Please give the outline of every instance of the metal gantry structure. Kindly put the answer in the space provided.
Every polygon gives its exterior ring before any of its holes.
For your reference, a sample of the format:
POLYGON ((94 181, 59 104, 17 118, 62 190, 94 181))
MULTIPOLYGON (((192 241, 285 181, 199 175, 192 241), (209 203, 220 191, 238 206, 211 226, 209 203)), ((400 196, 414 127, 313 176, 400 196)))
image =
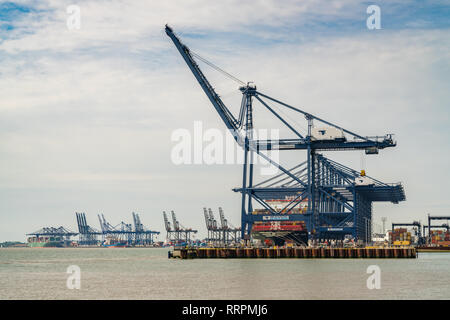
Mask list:
POLYGON ((154 243, 155 242, 154 238, 155 236, 160 234, 160 232, 150 230, 143 225, 140 219, 140 217, 138 213, 133 212, 134 230, 134 244, 137 245, 149 245, 154 243))
POLYGON ((102 236, 102 232, 99 231, 88 225, 87 222, 85 213, 80 213, 76 212, 76 216, 79 234, 79 244, 82 245, 97 245, 99 241, 98 240, 98 236, 102 236))
POLYGON ((367 176, 325 157, 319 151, 365 150, 365 154, 378 154, 379 150, 397 146, 392 134, 370 137, 357 134, 305 111, 262 93, 255 86, 232 77, 242 85, 238 88, 242 94, 241 108, 237 117, 227 108, 201 70, 194 57, 222 72, 228 74, 189 49, 175 34, 172 28, 166 25, 165 32, 171 39, 224 123, 236 141, 244 150, 244 160, 242 182, 242 187, 233 189, 241 194, 241 238, 249 239, 253 223, 257 221, 283 220, 304 221, 310 233, 310 238, 314 240, 325 239, 342 239, 347 235, 366 242, 371 240, 372 203, 378 201, 389 201, 395 204, 406 199, 402 184, 386 184, 367 176), (255 100, 285 126, 294 137, 275 139, 255 139, 253 117, 255 100), (296 150, 306 150, 306 161, 290 169, 283 167, 264 153, 271 150, 285 151, 296 150), (278 180, 268 180, 254 184, 254 158, 255 154, 279 169, 282 173, 273 178, 278 180), (307 121, 307 132, 302 133, 275 109, 282 108, 293 111, 307 121), (265 201, 271 199, 280 199, 283 197, 292 199, 283 210, 276 210, 265 201), (292 208, 305 199, 308 203, 307 211, 301 214, 291 213, 292 208), (269 211, 267 215, 252 214, 254 202, 269 211), (327 126, 326 128, 315 127, 314 122, 327 126))
POLYGON ((206 227, 207 229, 207 236, 206 241, 214 243, 219 241, 220 237, 219 227, 216 219, 215 219, 212 211, 211 208, 207 209, 208 208, 203 208, 206 227))
POLYGON ((101 242, 105 241, 106 237, 110 236, 124 242, 131 246, 134 245, 150 245, 154 243, 154 236, 159 234, 159 232, 150 230, 141 223, 139 215, 133 212, 134 229, 131 223, 129 224, 122 221, 117 225, 113 227, 105 218, 103 214, 98 214, 98 218, 100 226, 100 231, 88 225, 87 222, 85 213, 76 213, 76 217, 79 231, 79 245, 97 245, 101 242), (101 241, 97 240, 100 235, 101 241))
POLYGON ((232 243, 238 243, 240 240, 240 236, 241 228, 237 228, 231 225, 225 217, 223 209, 219 206, 220 226, 214 216, 213 212, 211 208, 203 208, 206 226, 207 228, 207 241, 217 246, 226 246, 232 243))
POLYGON ((26 234, 32 236, 34 236, 38 238, 43 236, 52 237, 60 237, 62 241, 66 242, 70 242, 71 241, 70 237, 78 235, 78 233, 71 231, 67 229, 62 226, 56 228, 54 227, 44 227, 34 232, 26 234))
POLYGON ((103 241, 106 237, 110 236, 119 240, 123 241, 127 243, 127 245, 140 246, 150 245, 154 243, 154 236, 160 233, 157 231, 153 231, 148 229, 142 224, 138 213, 132 212, 133 219, 134 225, 126 223, 122 221, 117 225, 113 226, 108 222, 106 220, 103 214, 98 214, 99 221, 101 228, 103 241))
POLYGON ((199 231, 189 228, 186 228, 181 225, 177 219, 174 210, 171 211, 172 221, 173 224, 171 224, 165 211, 163 211, 163 216, 165 225, 166 233, 166 240, 174 243, 179 244, 184 243, 188 245, 191 243, 191 234, 195 234, 199 231))
POLYGON ((441 229, 445 228, 448 232, 449 230, 449 225, 448 221, 450 220, 450 216, 431 216, 429 213, 428 216, 428 225, 426 226, 424 226, 424 231, 423 233, 425 237, 425 228, 429 228, 428 229, 427 237, 428 243, 431 243, 431 229, 441 229), (442 225, 431 225, 432 221, 447 221, 447 223, 443 223, 442 225))
POLYGON ((234 227, 225 217, 223 209, 219 206, 219 213, 221 224, 221 229, 222 237, 224 244, 228 245, 230 243, 235 243, 239 242, 240 238, 241 228, 239 227, 234 227))

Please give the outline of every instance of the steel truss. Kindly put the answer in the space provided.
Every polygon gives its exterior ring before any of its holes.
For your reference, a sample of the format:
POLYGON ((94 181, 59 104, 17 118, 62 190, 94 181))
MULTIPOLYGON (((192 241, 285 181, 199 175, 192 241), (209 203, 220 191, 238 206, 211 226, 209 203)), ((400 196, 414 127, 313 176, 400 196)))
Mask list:
POLYGON ((91 227, 87 224, 86 216, 85 213, 76 213, 76 216, 79 233, 79 244, 82 245, 97 245, 99 241, 98 240, 98 236, 103 234, 99 231, 91 227))
POLYGON ((141 246, 150 245, 154 243, 154 235, 158 235, 160 232, 149 230, 143 225, 140 220, 139 214, 134 212, 132 213, 134 225, 134 230, 132 224, 128 224, 122 221, 118 225, 114 226, 107 222, 103 214, 99 214, 98 217, 102 232, 102 240, 104 241, 108 235, 109 236, 116 238, 127 243, 127 245, 134 246, 141 246))
POLYGON ((33 236, 34 236, 38 238, 42 236, 57 237, 61 237, 61 239, 65 242, 69 242, 71 241, 71 237, 74 236, 78 235, 78 233, 71 231, 67 229, 62 226, 61 226, 57 228, 53 227, 44 227, 34 232, 28 234, 26 235, 33 236))
POLYGON ((231 225, 225 217, 223 209, 219 206, 220 224, 219 226, 214 216, 213 212, 210 207, 209 209, 203 208, 204 212, 205 221, 207 229, 208 235, 206 240, 216 246, 227 246, 233 243, 236 243, 240 241, 240 236, 241 228, 237 228, 231 225))
POLYGON ((191 245, 191 234, 195 234, 199 231, 189 228, 186 228, 181 225, 177 219, 174 211, 171 211, 173 226, 170 222, 165 211, 163 211, 163 214, 166 231, 166 240, 171 242, 175 244, 179 244, 183 243, 187 245, 191 245))

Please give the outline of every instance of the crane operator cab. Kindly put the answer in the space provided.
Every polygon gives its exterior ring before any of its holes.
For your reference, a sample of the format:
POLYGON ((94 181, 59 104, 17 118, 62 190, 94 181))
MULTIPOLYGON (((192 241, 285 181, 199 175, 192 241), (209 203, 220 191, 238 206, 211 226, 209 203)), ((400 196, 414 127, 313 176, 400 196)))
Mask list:
POLYGON ((313 127, 311 131, 311 140, 314 141, 346 141, 346 138, 342 129, 340 129, 333 127, 313 127))

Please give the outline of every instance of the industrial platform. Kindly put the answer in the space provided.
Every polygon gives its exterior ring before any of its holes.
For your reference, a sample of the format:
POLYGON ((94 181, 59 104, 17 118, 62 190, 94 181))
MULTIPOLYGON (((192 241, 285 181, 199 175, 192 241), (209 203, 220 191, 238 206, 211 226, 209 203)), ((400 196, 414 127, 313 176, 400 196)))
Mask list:
POLYGON ((287 247, 289 248, 182 248, 169 251, 169 258, 191 259, 200 258, 202 259, 207 258, 417 258, 417 253, 415 247, 393 248, 324 248, 312 248, 310 247, 296 248, 287 247))

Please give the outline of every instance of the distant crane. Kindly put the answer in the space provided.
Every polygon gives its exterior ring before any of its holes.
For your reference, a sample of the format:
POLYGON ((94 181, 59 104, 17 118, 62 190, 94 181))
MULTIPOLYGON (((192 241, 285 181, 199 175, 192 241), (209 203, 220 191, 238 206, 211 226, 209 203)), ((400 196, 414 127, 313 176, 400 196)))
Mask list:
POLYGON ((76 211, 76 216, 79 233, 79 244, 82 245, 97 245, 98 241, 97 236, 102 234, 103 233, 89 226, 86 219, 85 213, 77 213, 76 211))
POLYGON ((197 231, 190 228, 184 228, 179 222, 176 218, 175 212, 171 211, 173 225, 172 227, 165 211, 163 211, 163 214, 166 231, 167 233, 166 240, 173 242, 176 244, 184 243, 190 246, 191 240, 191 234, 197 233, 197 231))
POLYGON ((150 230, 143 225, 140 219, 140 217, 138 213, 132 212, 133 219, 134 225, 134 232, 133 230, 134 238, 134 245, 150 245, 154 243, 154 236, 160 234, 160 232, 150 230))
POLYGON ((216 242, 220 241, 220 233, 217 222, 211 209, 210 207, 208 210, 211 226, 212 237, 216 242))
MULTIPOLYGON (((167 215, 165 211, 163 211, 163 214, 165 226, 167 232, 171 232, 172 230, 171 224, 170 223, 167 217, 167 215)), ((166 237, 169 238, 169 236, 166 237)))
POLYGON ((432 237, 431 230, 431 229, 435 228, 446 228, 448 233, 449 229, 449 224, 450 216, 431 216, 429 213, 428 215, 428 243, 430 243, 432 242, 431 235, 432 237), (440 226, 436 225, 431 225, 432 221, 434 221, 435 220, 441 220, 439 221, 446 220, 447 222, 448 223, 444 223, 440 226))
POLYGON ((217 226, 217 222, 214 217, 211 209, 203 208, 206 226, 207 228, 207 241, 214 242, 215 242, 219 241, 218 234, 217 226))
POLYGON ((241 228, 237 228, 231 225, 225 217, 223 209, 219 206, 219 211, 221 223, 221 230, 223 234, 222 238, 225 244, 229 244, 231 242, 239 242, 240 237, 239 237, 241 230, 241 228))
POLYGON ((218 246, 228 245, 232 242, 239 242, 240 228, 236 228, 231 225, 225 217, 223 210, 220 206, 219 208, 220 222, 220 226, 219 226, 211 208, 203 208, 206 226, 207 227, 208 235, 207 240, 218 246))
POLYGON ((34 232, 26 234, 29 235, 34 236, 36 242, 40 242, 39 238, 43 236, 57 239, 55 238, 60 238, 60 239, 64 244, 64 246, 68 246, 71 241, 70 237, 78 235, 78 233, 69 230, 61 226, 57 228, 53 227, 44 227, 34 232))
POLYGON ((132 225, 121 221, 118 225, 114 226, 107 222, 103 214, 98 214, 98 217, 102 233, 103 242, 107 236, 108 236, 125 241, 129 246, 142 245, 149 245, 154 243, 154 236, 160 233, 157 231, 148 230, 141 222, 138 214, 132 211, 132 215, 134 224, 134 230, 132 225))

